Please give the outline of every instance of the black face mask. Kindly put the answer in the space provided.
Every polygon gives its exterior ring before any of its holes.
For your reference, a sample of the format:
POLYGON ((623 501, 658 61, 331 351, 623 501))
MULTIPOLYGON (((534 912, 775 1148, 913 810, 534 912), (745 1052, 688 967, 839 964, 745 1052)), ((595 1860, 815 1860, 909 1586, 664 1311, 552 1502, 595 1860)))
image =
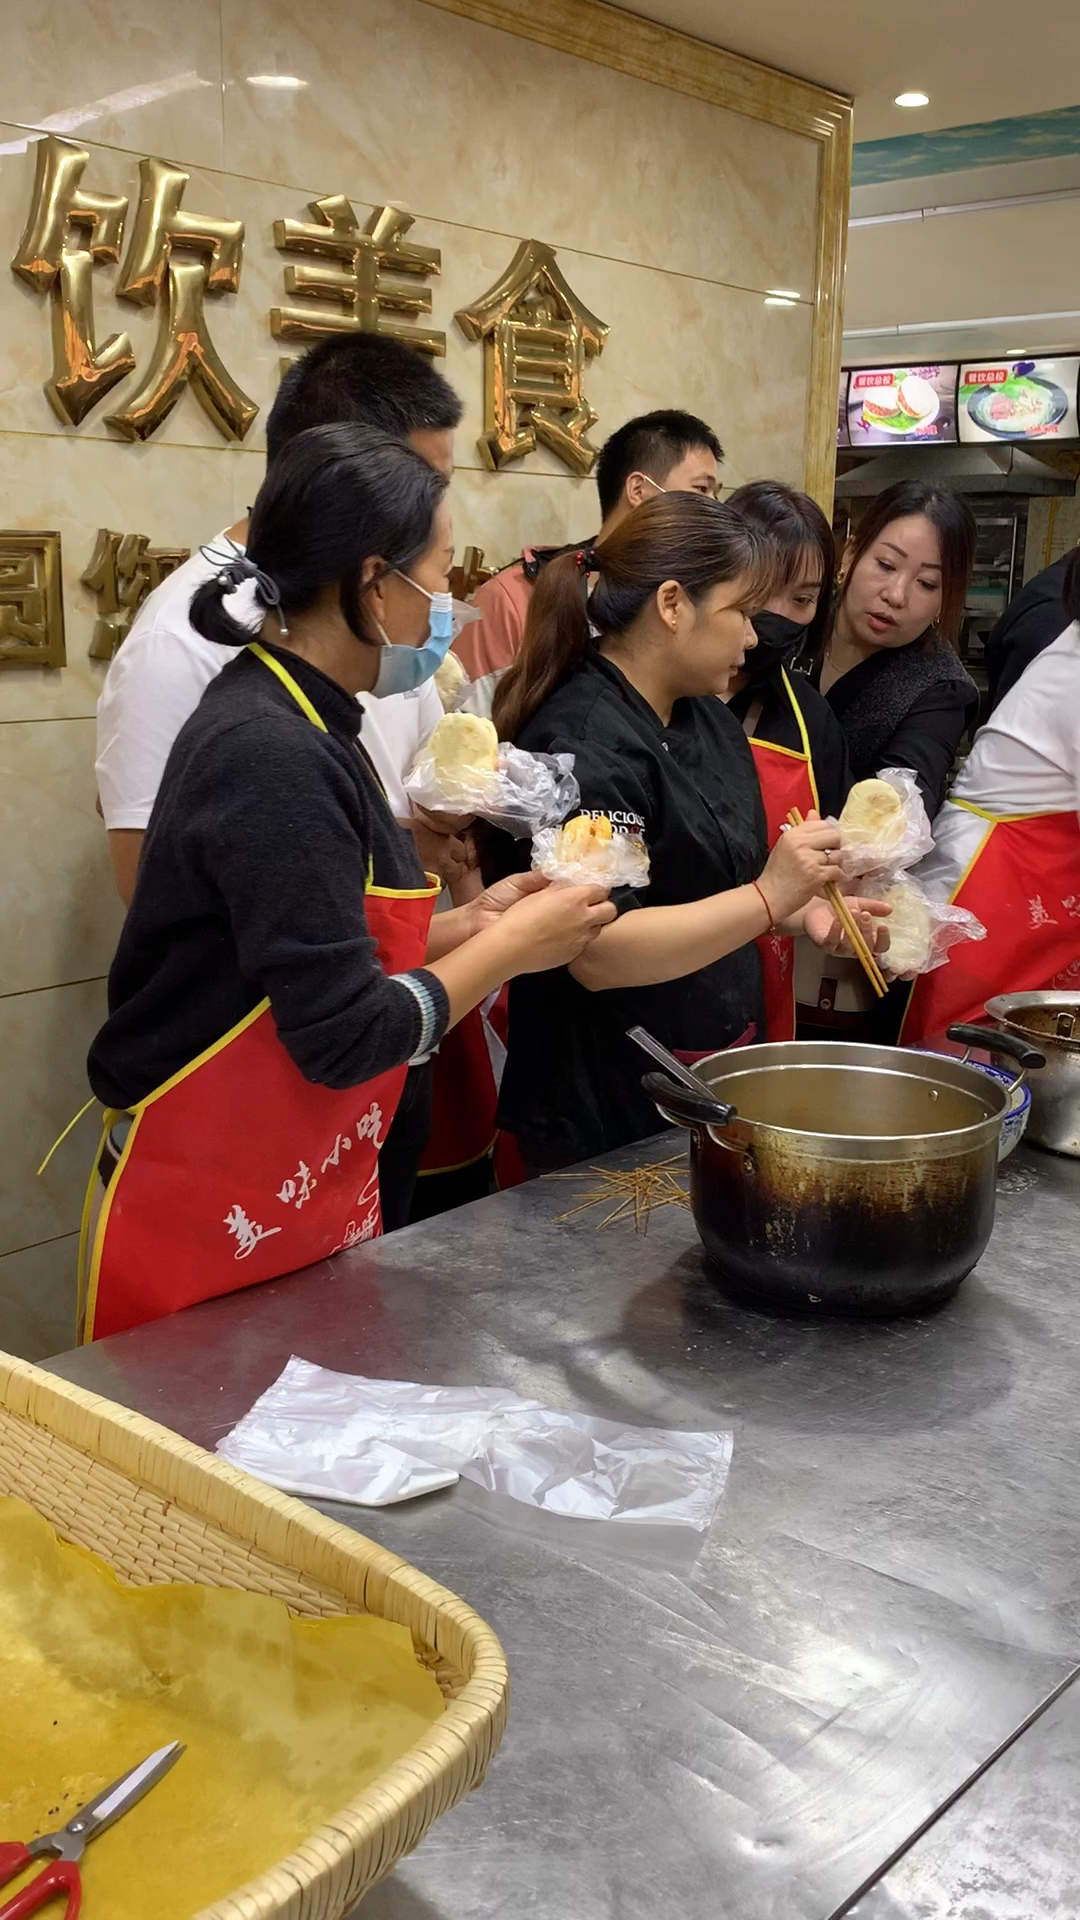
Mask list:
POLYGON ((793 658, 806 634, 807 625, 765 609, 752 617, 752 623, 758 643, 746 656, 745 671, 752 681, 766 677, 776 668, 786 664, 793 658))

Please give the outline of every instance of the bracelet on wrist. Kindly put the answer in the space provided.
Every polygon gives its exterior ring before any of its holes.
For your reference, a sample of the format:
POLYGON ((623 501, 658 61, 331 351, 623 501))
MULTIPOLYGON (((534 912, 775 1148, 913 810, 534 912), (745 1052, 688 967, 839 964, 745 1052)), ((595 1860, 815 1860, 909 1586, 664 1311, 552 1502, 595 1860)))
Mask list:
POLYGON ((769 903, 763 890, 757 881, 751 881, 751 885, 757 894, 766 914, 766 931, 770 934, 775 934, 777 930, 769 903))

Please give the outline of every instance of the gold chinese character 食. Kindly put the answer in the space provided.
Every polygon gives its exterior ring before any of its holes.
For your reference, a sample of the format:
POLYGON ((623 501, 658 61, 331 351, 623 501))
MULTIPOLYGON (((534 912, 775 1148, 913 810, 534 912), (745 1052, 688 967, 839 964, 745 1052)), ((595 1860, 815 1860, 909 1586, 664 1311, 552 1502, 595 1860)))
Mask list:
POLYGON ((585 359, 602 351, 610 329, 580 303, 559 269, 553 247, 530 239, 521 243, 507 271, 483 296, 454 316, 468 339, 484 342, 485 388, 484 432, 477 444, 482 460, 491 471, 534 451, 539 440, 578 474, 590 473, 598 453, 585 436, 598 417, 583 391, 585 359))
POLYGON ((398 323, 385 316, 396 313, 414 320, 432 311, 432 291, 387 279, 388 272, 420 279, 441 273, 441 250, 408 243, 404 237, 414 223, 412 215, 387 205, 375 211, 361 230, 351 203, 341 194, 310 202, 313 224, 286 219, 274 221, 274 242, 278 250, 320 256, 322 260, 284 268, 285 293, 305 297, 307 304, 271 309, 270 324, 275 339, 315 340, 334 333, 382 333, 436 357, 446 354, 445 333, 398 323))
POLYGON ((190 557, 190 548, 151 548, 147 535, 123 534, 104 528, 98 531, 94 552, 80 580, 99 597, 100 612, 93 629, 89 657, 96 660, 110 660, 124 640, 136 611, 150 592, 190 557))
POLYGON ((18 249, 11 263, 13 272, 27 284, 51 298, 53 370, 44 390, 57 416, 67 424, 78 425, 97 402, 134 369, 135 359, 127 333, 113 334, 99 350, 95 342, 92 278, 94 264, 118 262, 128 199, 91 193, 80 185, 89 157, 87 150, 50 135, 38 141, 35 182, 30 213, 18 249), (81 244, 71 249, 67 244, 73 228, 81 244))
POLYGON ((11 530, 0 532, 0 669, 24 666, 62 667, 66 660, 59 533, 11 530))
POLYGON ((185 213, 180 204, 190 175, 153 157, 140 162, 140 193, 116 295, 143 306, 158 302, 162 309, 161 325, 151 365, 135 396, 108 422, 129 440, 146 440, 167 417, 188 383, 219 432, 227 439, 243 439, 259 409, 228 373, 209 336, 204 309, 204 296, 238 291, 244 238, 243 222, 185 213), (198 260, 177 258, 177 251, 199 254, 198 260))

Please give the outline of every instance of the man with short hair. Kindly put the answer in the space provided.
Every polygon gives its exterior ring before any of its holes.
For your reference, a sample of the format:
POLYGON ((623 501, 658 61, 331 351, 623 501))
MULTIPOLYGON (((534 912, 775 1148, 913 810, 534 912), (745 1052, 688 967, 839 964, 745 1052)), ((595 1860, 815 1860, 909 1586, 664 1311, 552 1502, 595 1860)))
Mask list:
MULTIPOLYGON (((233 656, 195 633, 188 616, 194 589, 218 572, 247 534, 246 517, 206 544, 147 598, 109 669, 98 706, 97 779, 115 883, 126 905, 133 894, 141 845, 171 745, 210 682, 233 656)), ((350 420, 402 437, 439 470, 452 474, 454 431, 463 410, 456 394, 427 358, 411 347, 377 334, 328 337, 305 353, 285 374, 266 423, 268 462, 301 430, 350 420)), ((433 682, 413 692, 380 699, 363 695, 363 739, 396 816, 414 826, 425 862, 437 865, 444 880, 465 867, 462 843, 412 822, 401 779, 442 714, 433 682)), ((261 623, 250 582, 234 595, 230 608, 255 631, 261 623)))
POLYGON ((558 554, 597 543, 613 531, 633 508, 663 492, 696 491, 716 497, 723 450, 715 433, 702 419, 677 409, 665 409, 631 419, 613 433, 602 448, 594 470, 603 522, 599 533, 564 547, 528 549, 515 561, 481 585, 472 599, 483 617, 465 628, 453 647, 471 683, 462 705, 471 711, 489 716, 498 680, 517 655, 523 637, 528 604, 538 573, 558 554))

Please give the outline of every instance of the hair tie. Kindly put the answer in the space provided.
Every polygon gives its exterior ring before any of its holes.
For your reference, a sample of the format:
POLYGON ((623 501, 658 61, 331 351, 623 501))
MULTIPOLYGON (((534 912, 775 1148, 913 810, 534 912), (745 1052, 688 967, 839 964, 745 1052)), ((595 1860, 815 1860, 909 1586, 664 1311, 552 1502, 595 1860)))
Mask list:
POLYGON ((281 589, 271 575, 259 567, 236 543, 229 539, 230 555, 224 555, 208 546, 200 550, 204 557, 214 562, 225 561, 216 575, 218 583, 228 591, 234 591, 248 580, 254 581, 257 597, 263 606, 278 613, 280 633, 287 636, 288 629, 279 611, 281 604, 281 589))
POLYGON ((600 564, 596 547, 590 545, 578 550, 576 563, 580 571, 585 574, 600 572, 600 564))

